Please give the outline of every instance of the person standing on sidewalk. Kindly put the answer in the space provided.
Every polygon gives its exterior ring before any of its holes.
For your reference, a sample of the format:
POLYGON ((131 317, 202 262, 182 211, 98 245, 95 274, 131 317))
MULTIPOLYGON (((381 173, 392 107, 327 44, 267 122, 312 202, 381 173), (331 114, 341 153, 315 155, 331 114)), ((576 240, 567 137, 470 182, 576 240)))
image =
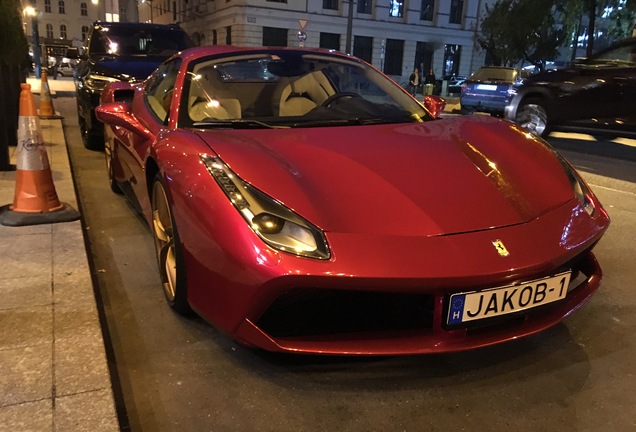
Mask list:
POLYGON ((425 86, 426 92, 425 90, 426 95, 432 95, 435 84, 436 78, 432 67, 431 67, 428 74, 425 79, 425 86))
POLYGON ((413 72, 410 76, 409 79, 409 83, 411 90, 411 94, 416 97, 417 90, 420 85, 421 81, 419 72, 418 68, 415 68, 413 72))

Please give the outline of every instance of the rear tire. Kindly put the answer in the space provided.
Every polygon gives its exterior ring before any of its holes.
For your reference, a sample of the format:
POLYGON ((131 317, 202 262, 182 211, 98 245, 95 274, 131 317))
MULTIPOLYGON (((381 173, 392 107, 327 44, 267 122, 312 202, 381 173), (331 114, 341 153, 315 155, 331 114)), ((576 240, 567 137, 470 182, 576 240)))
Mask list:
POLYGON ((545 106, 545 104, 540 98, 528 98, 523 100, 522 100, 517 111, 515 122, 520 126, 537 136, 544 137, 549 134, 549 120, 548 111, 545 106))
POLYGON ((161 175, 157 174, 154 179, 152 187, 151 203, 152 207, 152 228, 159 271, 165 297, 172 309, 183 315, 190 315, 192 311, 188 303, 185 267, 178 231, 173 219, 171 206, 167 196, 167 192, 161 175))

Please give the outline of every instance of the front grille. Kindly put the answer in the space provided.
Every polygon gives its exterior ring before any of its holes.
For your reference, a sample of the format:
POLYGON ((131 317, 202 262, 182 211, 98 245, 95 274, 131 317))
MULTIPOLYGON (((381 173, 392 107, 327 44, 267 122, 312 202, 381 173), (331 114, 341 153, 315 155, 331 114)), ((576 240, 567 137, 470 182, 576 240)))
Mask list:
POLYGON ((402 294, 312 289, 299 289, 287 293, 278 298, 267 310, 257 322, 257 326, 272 337, 288 337, 386 331, 426 329, 432 328, 434 303, 433 296, 418 294, 402 294))

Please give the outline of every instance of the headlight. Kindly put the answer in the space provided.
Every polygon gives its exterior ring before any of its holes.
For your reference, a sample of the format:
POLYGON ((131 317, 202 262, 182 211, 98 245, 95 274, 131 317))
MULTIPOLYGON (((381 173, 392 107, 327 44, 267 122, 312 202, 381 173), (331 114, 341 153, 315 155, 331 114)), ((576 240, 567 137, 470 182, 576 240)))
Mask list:
POLYGON ((201 159, 207 169, 254 232, 270 246, 279 250, 301 256, 319 259, 330 259, 330 251, 324 234, 321 230, 280 203, 247 183, 234 174, 230 169, 220 158, 207 155, 201 155, 201 159))
POLYGON ((555 152, 555 153, 561 164, 569 180, 574 193, 577 198, 586 211, 591 216, 594 214, 595 208, 593 200, 591 199, 592 193, 580 176, 561 155, 555 152))
POLYGON ((91 90, 97 92, 101 92, 106 85, 111 82, 115 82, 120 81, 117 79, 100 75, 90 74, 85 78, 85 85, 91 90))

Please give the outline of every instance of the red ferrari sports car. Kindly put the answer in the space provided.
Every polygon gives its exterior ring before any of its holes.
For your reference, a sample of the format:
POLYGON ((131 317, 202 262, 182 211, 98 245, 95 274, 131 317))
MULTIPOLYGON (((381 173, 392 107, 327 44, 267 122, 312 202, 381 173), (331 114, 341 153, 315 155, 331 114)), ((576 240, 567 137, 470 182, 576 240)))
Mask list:
POLYGON ((591 250, 609 226, 609 217, 588 186, 568 163, 544 141, 506 121, 482 117, 439 119, 376 68, 354 57, 322 50, 216 46, 189 49, 170 58, 142 83, 113 83, 105 88, 97 115, 106 125, 106 156, 111 189, 124 192, 147 220, 154 235, 160 273, 167 302, 179 313, 194 311, 244 345, 275 351, 347 355, 384 355, 446 352, 477 348, 532 334, 558 323, 587 300, 599 286, 602 272, 591 250))

